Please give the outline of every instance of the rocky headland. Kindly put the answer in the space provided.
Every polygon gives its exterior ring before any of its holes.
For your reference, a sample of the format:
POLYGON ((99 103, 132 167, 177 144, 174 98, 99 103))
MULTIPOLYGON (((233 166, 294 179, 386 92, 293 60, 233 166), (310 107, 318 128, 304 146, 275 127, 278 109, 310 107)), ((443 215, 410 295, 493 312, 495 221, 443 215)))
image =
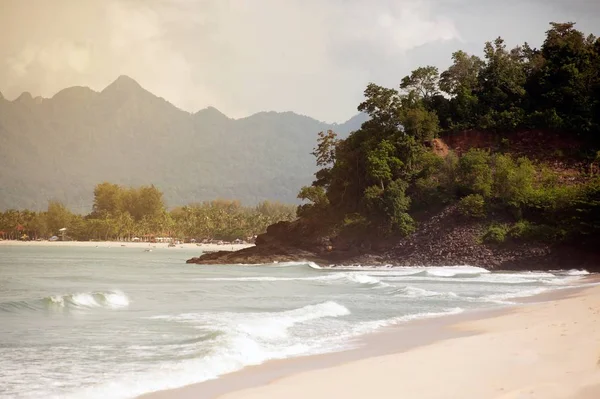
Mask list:
POLYGON ((255 246, 233 252, 223 251, 205 254, 188 260, 187 263, 202 264, 265 264, 295 261, 311 261, 323 266, 340 265, 444 266, 469 264, 496 270, 544 270, 584 268, 590 271, 600 271, 600 253, 589 243, 552 244, 540 242, 514 242, 499 244, 483 244, 480 238, 491 221, 487 220, 465 218, 455 206, 449 206, 431 215, 424 216, 416 232, 405 238, 394 237, 382 238, 360 233, 351 237, 341 235, 335 236, 323 234, 318 225, 311 225, 302 220, 278 223, 269 227, 266 233, 258 236, 255 246))

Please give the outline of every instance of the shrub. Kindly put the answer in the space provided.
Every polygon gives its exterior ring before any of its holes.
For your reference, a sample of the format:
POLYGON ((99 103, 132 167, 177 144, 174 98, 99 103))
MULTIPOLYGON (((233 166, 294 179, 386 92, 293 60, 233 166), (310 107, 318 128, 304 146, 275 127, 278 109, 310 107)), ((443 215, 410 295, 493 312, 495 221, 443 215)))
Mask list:
POLYGON ((482 239, 484 243, 496 244, 500 244, 505 242, 507 234, 509 230, 508 226, 503 224, 494 224, 489 226, 487 230, 483 233, 482 239))
POLYGON ((534 167, 530 160, 526 158, 520 158, 515 162, 513 158, 509 155, 500 154, 493 157, 494 174, 493 175, 493 196, 499 200, 505 205, 512 208, 519 208, 528 200, 531 195, 536 176, 536 172, 534 167))
POLYGON ((563 240, 567 234, 566 230, 553 226, 542 224, 535 224, 525 220, 521 220, 513 225, 508 232, 508 235, 511 239, 519 241, 531 241, 554 242, 563 240))
POLYGON ((458 209, 460 213, 464 216, 480 218, 485 216, 485 201, 482 195, 478 194, 471 194, 461 199, 458 205, 458 209))
POLYGON ((342 227, 346 228, 355 227, 363 227, 369 225, 368 220, 365 216, 358 213, 352 213, 350 214, 346 214, 342 222, 342 227))
POLYGON ((460 191, 466 194, 479 194, 485 197, 489 197, 492 192, 492 184, 493 182, 492 171, 490 167, 490 155, 487 151, 479 149, 472 149, 460 157, 458 165, 458 179, 460 191))
POLYGON ((550 214, 558 212, 572 206, 581 195, 582 188, 577 186, 557 186, 540 187, 534 190, 532 190, 527 201, 528 207, 540 210, 550 214))
POLYGON ((508 233, 510 238, 518 240, 521 239, 525 239, 529 238, 531 230, 531 223, 525 220, 520 220, 511 227, 508 233))

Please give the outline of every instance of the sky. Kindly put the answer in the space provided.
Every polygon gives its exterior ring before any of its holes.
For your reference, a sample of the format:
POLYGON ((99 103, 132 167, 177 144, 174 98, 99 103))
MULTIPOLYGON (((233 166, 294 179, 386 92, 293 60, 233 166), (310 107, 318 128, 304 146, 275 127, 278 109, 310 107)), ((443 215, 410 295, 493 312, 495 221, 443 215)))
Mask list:
POLYGON ((192 113, 212 105, 228 116, 238 118, 262 111, 292 111, 328 122, 343 122, 356 114, 364 89, 369 82, 396 88, 403 77, 418 66, 433 65, 443 69, 449 65, 452 52, 460 49, 480 55, 484 42, 502 36, 510 47, 527 41, 534 47, 540 47, 550 21, 562 22, 573 21, 580 30, 600 36, 600 0, 226 0, 0 0, 0 92, 8 99, 15 99, 25 90, 36 96, 49 97, 69 86, 87 86, 99 92, 122 74, 130 76, 151 92, 192 113))

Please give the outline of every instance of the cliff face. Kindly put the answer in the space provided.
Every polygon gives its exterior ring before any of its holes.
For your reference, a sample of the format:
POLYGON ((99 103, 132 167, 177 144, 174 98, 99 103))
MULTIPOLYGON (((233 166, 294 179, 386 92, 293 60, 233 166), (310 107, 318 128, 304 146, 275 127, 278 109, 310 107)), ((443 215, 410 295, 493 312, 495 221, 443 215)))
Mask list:
POLYGON ((534 242, 497 245, 484 245, 479 240, 490 220, 469 219, 459 214, 455 206, 450 206, 423 219, 416 232, 406 238, 391 237, 385 240, 379 240, 367 233, 350 238, 320 234, 317 228, 303 221, 281 222, 270 227, 266 233, 258 237, 256 246, 235 252, 217 252, 190 259, 187 263, 206 264, 264 264, 291 261, 312 261, 322 265, 346 265, 443 266, 468 264, 494 269, 519 269, 523 270, 585 268, 591 271, 600 271, 600 253, 585 245, 552 245, 534 242))

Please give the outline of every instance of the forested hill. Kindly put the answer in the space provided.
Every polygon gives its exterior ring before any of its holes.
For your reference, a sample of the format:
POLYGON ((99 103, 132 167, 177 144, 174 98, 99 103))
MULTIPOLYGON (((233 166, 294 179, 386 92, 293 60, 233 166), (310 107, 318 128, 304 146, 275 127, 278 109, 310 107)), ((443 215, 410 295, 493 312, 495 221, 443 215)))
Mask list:
POLYGON ((440 265, 469 264, 493 267, 557 268, 590 266, 596 271, 600 262, 597 246, 600 239, 600 39, 576 30, 573 23, 552 23, 540 48, 533 48, 526 44, 509 49, 501 38, 484 44, 483 58, 460 51, 454 52, 451 67, 441 72, 434 66, 422 66, 400 80, 399 89, 369 84, 358 110, 371 116, 359 129, 341 140, 332 132, 319 135, 314 153, 319 170, 312 185, 303 187, 298 195, 307 201, 298 210, 299 220, 268 227, 267 233, 256 238, 257 247, 234 254, 216 254, 189 261, 201 263, 263 263, 276 260, 312 259, 323 263, 350 264, 440 265))
POLYGON ((71 87, 61 91, 49 99, 32 96, 26 92, 11 102, 0 95, 0 209, 14 208, 45 209, 49 199, 61 201, 71 209, 85 213, 91 209, 93 188, 98 182, 109 181, 126 185, 154 184, 164 192, 168 206, 218 198, 234 198, 250 204, 267 199, 294 202, 299 187, 310 182, 315 169, 311 157, 315 134, 323 130, 332 129, 344 136, 360 127, 366 116, 360 114, 340 125, 331 125, 291 112, 263 112, 241 119, 231 119, 212 107, 190 114, 145 90, 131 78, 122 76, 99 93, 85 87, 71 87))

